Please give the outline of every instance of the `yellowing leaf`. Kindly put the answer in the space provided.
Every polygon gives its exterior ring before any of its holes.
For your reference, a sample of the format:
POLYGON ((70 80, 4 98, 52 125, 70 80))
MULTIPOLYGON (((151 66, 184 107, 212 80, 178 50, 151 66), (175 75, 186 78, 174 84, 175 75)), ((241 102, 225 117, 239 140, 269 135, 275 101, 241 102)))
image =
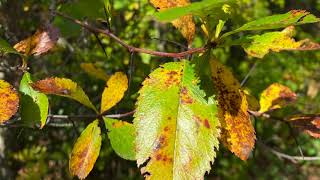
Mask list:
POLYGON ((210 171, 211 167, 210 162, 213 161, 216 155, 215 150, 218 149, 219 123, 216 117, 216 104, 207 102, 204 98, 205 94, 198 86, 198 80, 195 75, 192 65, 186 60, 181 62, 174 62, 165 64, 151 73, 147 79, 143 82, 143 86, 139 93, 140 95, 138 99, 134 122, 136 133, 136 156, 138 165, 146 164, 141 170, 147 179, 203 179, 204 174, 210 171))
POLYGON ((297 115, 287 118, 287 121, 295 127, 298 128, 303 131, 307 134, 315 138, 320 138, 320 114, 311 114, 309 115, 297 115))
POLYGON ((38 56, 47 52, 54 47, 59 37, 59 30, 51 25, 49 24, 37 30, 35 34, 21 41, 15 45, 14 46, 14 47, 17 51, 25 54, 26 55, 34 55, 38 56))
POLYGON ((19 99, 18 95, 16 91, 10 84, 3 80, 0 80, 0 124, 2 124, 9 120, 13 115, 17 112, 19 104, 19 99))
POLYGON ((88 74, 94 77, 102 80, 107 81, 109 77, 105 72, 105 71, 99 68, 98 68, 91 63, 81 63, 81 65, 80 65, 83 70, 88 74))
POLYGON ((249 114, 248 113, 248 103, 245 95, 240 89, 240 84, 237 79, 236 80, 231 71, 229 70, 216 60, 211 60, 210 63, 212 73, 212 77, 218 94, 217 98, 219 106, 218 116, 221 124, 222 130, 221 135, 221 139, 225 146, 232 152, 242 160, 246 160, 254 147, 256 137, 255 136, 255 131, 251 123, 249 114))
POLYGON ((77 140, 73 148, 69 162, 69 169, 72 175, 76 175, 77 176, 81 179, 85 179, 92 169, 99 155, 101 146, 101 130, 99 126, 98 127, 99 122, 100 121, 96 120, 95 121, 88 125, 77 140))
POLYGON ((262 35, 258 35, 246 38, 250 41, 249 43, 245 43, 242 45, 248 55, 259 58, 263 58, 264 56, 270 52, 279 52, 285 50, 315 50, 320 49, 320 45, 309 40, 304 40, 296 42, 292 37, 294 34, 294 26, 291 26, 279 32, 272 32, 266 33, 262 35))
MULTIPOLYGON (((177 29, 179 29, 182 34, 187 40, 189 44, 191 44, 193 40, 195 32, 195 24, 193 20, 193 16, 191 15, 185 15, 171 22, 177 29)), ((180 7, 185 6, 190 4, 190 1, 188 0, 150 0, 150 1, 153 5, 155 7, 160 11, 161 11, 175 7, 180 7)))
POLYGON ((91 102, 88 97, 82 89, 82 88, 77 85, 78 84, 69 79, 62 78, 58 78, 54 77, 56 78, 49 78, 42 80, 36 82, 32 84, 32 87, 36 90, 46 94, 52 94, 67 97, 75 100, 92 109, 96 111, 98 111, 96 109, 91 102))
POLYGON ((262 113, 272 110, 284 107, 285 106, 290 103, 295 101, 296 99, 296 94, 287 87, 282 85, 278 83, 273 83, 275 84, 270 85, 267 89, 263 91, 260 97, 260 107, 261 105, 259 112, 262 113))
POLYGON ((107 83, 107 87, 105 87, 105 88, 102 95, 101 104, 101 111, 102 113, 108 110, 118 103, 123 97, 128 87, 128 81, 127 77, 124 73, 120 72, 118 72, 111 76, 107 83))
POLYGON ((248 106, 249 110, 254 111, 259 111, 260 107, 259 101, 246 90, 243 90, 243 92, 246 96, 247 102, 248 102, 248 106))

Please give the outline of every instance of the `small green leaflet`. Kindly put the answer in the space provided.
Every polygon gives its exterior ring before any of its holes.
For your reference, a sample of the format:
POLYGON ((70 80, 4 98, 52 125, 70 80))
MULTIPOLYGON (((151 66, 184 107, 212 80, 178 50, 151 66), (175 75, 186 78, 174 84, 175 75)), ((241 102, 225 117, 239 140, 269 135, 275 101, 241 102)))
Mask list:
POLYGON ((22 94, 21 96, 20 109, 21 116, 23 123, 25 123, 32 126, 35 124, 40 122, 40 128, 43 128, 46 123, 46 121, 48 114, 48 108, 49 106, 48 97, 44 94, 36 91, 29 85, 34 82, 32 82, 30 73, 26 72, 23 76, 21 81, 20 83, 20 87, 19 89, 22 94))
POLYGON ((135 132, 133 124, 124 121, 107 118, 103 118, 106 126, 108 130, 108 136, 110 140, 110 143, 113 149, 116 153, 118 155, 122 158, 123 158, 127 160, 135 160, 135 154, 136 156, 135 150, 135 146, 134 142, 135 138, 135 132))
POLYGON ((238 4, 236 0, 204 0, 200 2, 195 2, 187 6, 172 8, 169 9, 164 11, 158 12, 154 16, 160 21, 164 21, 169 22, 174 20, 180 17, 190 14, 198 16, 208 16, 206 15, 214 16, 218 16, 222 14, 226 14, 230 13, 230 8, 234 7, 238 4))
POLYGON ((10 53, 15 54, 22 55, 14 49, 8 42, 1 38, 0 39, 0 52, 6 54, 10 53))
POLYGON ((233 34, 243 31, 262 30, 275 29, 284 28, 293 25, 299 25, 311 23, 315 23, 320 21, 320 19, 315 16, 304 10, 293 10, 283 14, 274 15, 255 20, 245 24, 241 27, 233 31, 227 33, 222 36, 222 37, 226 37, 233 34))
POLYGON ((219 143, 218 139, 220 132, 218 128, 220 124, 216 116, 217 109, 216 104, 208 103, 204 98, 205 94, 198 86, 199 80, 196 78, 193 67, 188 61, 167 63, 152 72, 147 79, 143 82, 143 86, 139 92, 140 95, 138 99, 134 122, 136 133, 136 156, 138 165, 147 164, 141 170, 143 174, 150 174, 147 179, 202 179, 205 173, 210 171, 211 167, 210 164, 215 158, 219 143))

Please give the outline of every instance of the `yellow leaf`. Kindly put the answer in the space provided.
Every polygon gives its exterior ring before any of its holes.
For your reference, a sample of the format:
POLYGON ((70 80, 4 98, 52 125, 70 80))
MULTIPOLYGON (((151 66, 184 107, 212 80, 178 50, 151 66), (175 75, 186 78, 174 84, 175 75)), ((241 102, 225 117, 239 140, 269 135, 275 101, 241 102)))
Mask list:
POLYGON ((47 52, 54 47, 56 43, 59 38, 59 30, 51 25, 49 24, 44 27, 39 28, 34 35, 25 39, 14 45, 14 47, 17 51, 25 54, 26 55, 33 55, 33 54, 37 56, 43 54, 47 52))
POLYGON ((256 137, 255 136, 255 131, 251 123, 249 114, 248 113, 248 103, 245 95, 240 89, 240 84, 237 79, 236 80, 231 71, 229 70, 216 60, 211 60, 210 63, 212 74, 213 80, 218 94, 217 98, 219 106, 218 115, 221 124, 222 130, 221 135, 221 139, 225 146, 232 152, 242 160, 246 160, 254 147, 256 137))
POLYGON ((98 68, 91 63, 81 63, 81 65, 80 65, 83 70, 88 74, 94 77, 102 80, 107 81, 109 77, 108 76, 105 72, 105 71, 99 68, 98 68))
MULTIPOLYGON (((172 21, 172 23, 182 34, 187 40, 189 44, 191 44, 193 40, 195 32, 195 24, 193 20, 193 16, 191 15, 185 15, 187 16, 183 16, 176 20, 172 21)), ((150 0, 150 1, 153 5, 155 7, 160 11, 175 7, 181 7, 190 4, 190 1, 188 0, 150 0)))
POLYGON ((118 103, 123 97, 128 87, 128 81, 127 77, 124 73, 120 72, 118 72, 113 75, 110 78, 107 83, 107 87, 105 87, 105 88, 102 95, 101 106, 101 113, 102 113, 108 110, 118 103))
POLYGON ((17 112, 19 104, 19 99, 18 95, 16 91, 10 84, 3 80, 0 80, 0 120, 0 124, 2 124, 7 121, 17 112))
POLYGON ((43 80, 37 81, 38 82, 32 84, 32 87, 36 90, 46 94, 52 94, 67 97, 73 99, 94 110, 97 111, 96 109, 91 102, 88 97, 85 93, 80 86, 76 85, 78 84, 69 79, 53 77, 54 78, 48 78, 43 80))
POLYGON ((278 83, 273 83, 275 84, 270 85, 267 89, 263 91, 260 97, 260 107, 261 105, 259 112, 262 113, 272 110, 281 108, 292 102, 294 102, 296 99, 296 94, 287 87, 282 85, 278 83))
POLYGON ((258 102, 257 98, 250 94, 251 93, 247 90, 243 90, 243 92, 246 96, 247 102, 248 102, 248 106, 249 110, 254 111, 259 111, 260 107, 259 100, 258 102))
POLYGON ((88 125, 77 140, 73 148, 69 162, 69 169, 72 175, 76 175, 81 179, 85 179, 92 169, 99 155, 101 146, 101 130, 99 126, 98 125, 98 120, 95 120, 95 121, 88 125))

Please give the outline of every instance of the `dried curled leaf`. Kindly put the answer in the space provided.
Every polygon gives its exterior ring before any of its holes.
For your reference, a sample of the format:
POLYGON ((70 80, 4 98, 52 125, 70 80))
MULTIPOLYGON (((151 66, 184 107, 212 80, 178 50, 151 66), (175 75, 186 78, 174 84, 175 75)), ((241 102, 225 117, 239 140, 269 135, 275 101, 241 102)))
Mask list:
POLYGON ((108 130, 108 136, 111 145, 116 154, 123 158, 127 160, 136 160, 135 156, 136 156, 134 139, 135 141, 135 132, 133 124, 123 121, 108 118, 104 118, 104 121, 106 126, 108 130))
POLYGON ((262 35, 258 35, 246 38, 247 42, 242 44, 242 47, 245 49, 246 53, 253 57, 262 58, 267 54, 270 52, 279 52, 285 50, 297 50, 301 51, 306 50, 315 50, 320 49, 320 45, 309 40, 304 40, 296 42, 292 37, 294 34, 294 26, 289 26, 291 27, 288 27, 282 31, 278 32, 272 32, 266 33, 262 35))
POLYGON ((272 110, 276 109, 281 108, 295 101, 296 99, 296 94, 287 87, 282 85, 278 83, 273 83, 275 84, 270 85, 267 89, 263 91, 260 97, 260 108, 259 112, 262 113, 272 110))
POLYGON ((19 104, 19 98, 18 94, 14 88, 7 82, 3 80, 0 80, 0 124, 2 124, 9 120, 13 115, 17 112, 19 104))
POLYGON ((128 88, 128 81, 127 77, 124 73, 120 72, 118 72, 111 76, 107 83, 107 87, 105 87, 105 88, 102 95, 101 104, 101 112, 104 112, 108 110, 118 103, 122 98, 123 98, 124 94, 128 88))
POLYGON ((94 77, 102 80, 107 81, 109 77, 105 72, 105 71, 101 69, 96 67, 94 64, 90 63, 81 63, 81 65, 80 65, 83 70, 88 74, 94 77))
MULTIPOLYGON (((186 15, 184 16, 183 16, 178 19, 172 21, 172 23, 182 34, 187 40, 189 44, 191 44, 193 40, 195 32, 195 24, 193 20, 193 16, 191 15, 186 15)), ((150 1, 153 5, 155 7, 160 11, 176 7, 180 7, 185 6, 190 4, 190 1, 188 0, 150 0, 150 1)))
POLYGON ((69 162, 69 169, 72 175, 76 175, 77 176, 81 179, 85 179, 92 169, 99 155, 100 151, 102 138, 101 135, 101 130, 99 126, 97 125, 99 124, 98 120, 95 120, 95 121, 88 125, 77 140, 73 148, 69 162))
POLYGON ((85 93, 80 86, 76 85, 78 84, 69 79, 53 77, 54 78, 49 78, 42 80, 36 82, 32 84, 32 87, 36 90, 46 94, 52 94, 67 97, 73 99, 90 108, 96 111, 98 111, 96 109, 91 102, 88 97, 85 93))
POLYGON ((14 47, 17 51, 25 54, 26 55, 33 55, 38 56, 47 52, 54 47, 59 38, 59 30, 50 24, 48 24, 44 27, 42 27, 37 30, 35 34, 30 37, 27 38, 14 45, 14 47))
POLYGON ((205 94, 198 86, 198 80, 195 76, 193 66, 186 60, 181 62, 174 62, 165 64, 151 73, 147 79, 143 82, 143 86, 139 92, 140 95, 138 99, 134 122, 136 133, 136 140, 137 162, 139 166, 146 164, 140 171, 145 175, 147 179, 202 179, 205 173, 210 171, 210 164, 214 159, 216 155, 215 150, 218 149, 219 123, 216 117, 216 104, 208 103, 204 98, 205 94))
POLYGON ((232 72, 216 60, 211 60, 210 63, 212 73, 212 77, 218 94, 217 98, 219 106, 218 111, 218 116, 221 124, 222 130, 221 135, 221 139, 225 146, 232 152, 242 160, 246 160, 254 147, 256 138, 254 129, 251 123, 249 114, 248 113, 248 103, 245 95, 240 89, 240 84, 237 79, 233 76, 232 72))
POLYGON ((287 118, 287 121, 295 127, 298 128, 303 131, 307 134, 315 138, 320 138, 320 114, 313 114, 311 115, 297 115, 287 118))

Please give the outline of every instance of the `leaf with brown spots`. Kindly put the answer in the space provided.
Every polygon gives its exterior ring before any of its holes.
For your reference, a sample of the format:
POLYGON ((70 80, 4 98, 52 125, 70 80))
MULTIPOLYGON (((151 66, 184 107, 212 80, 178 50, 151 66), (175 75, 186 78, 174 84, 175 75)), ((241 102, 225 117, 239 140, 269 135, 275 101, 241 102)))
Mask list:
POLYGON ((308 115, 297 115, 287 118, 286 120, 295 127, 301 130, 307 134, 315 138, 320 138, 320 114, 312 114, 308 115))
POLYGON ((107 87, 105 87, 105 88, 102 95, 101 104, 101 113, 102 113, 108 110, 114 106, 123 98, 124 94, 128 88, 128 81, 127 77, 124 73, 120 72, 118 72, 113 75, 110 78, 107 82, 107 87))
POLYGON ((317 43, 312 42, 308 39, 299 41, 296 42, 292 37, 295 33, 294 30, 295 32, 294 26, 289 26, 291 27, 288 27, 282 31, 273 32, 269 32, 261 35, 257 35, 249 37, 244 38, 243 41, 242 46, 248 55, 253 56, 253 57, 262 58, 267 54, 271 52, 276 52, 285 51, 283 50, 291 51, 295 50, 300 51, 317 50, 320 49, 320 45, 317 43))
POLYGON ((138 165, 146 164, 146 166, 141 168, 141 172, 145 175, 147 179, 202 179, 205 173, 210 171, 211 167, 210 162, 213 162, 216 155, 215 151, 218 149, 219 123, 216 114, 216 104, 207 102, 204 98, 205 94, 198 86, 199 80, 196 78, 193 67, 188 61, 167 63, 150 74, 148 78, 143 82, 143 86, 139 92, 140 95, 138 99, 134 122, 136 133, 136 156, 138 165))
POLYGON ((101 146, 101 140, 102 140, 100 127, 97 125, 99 124, 98 120, 95 120, 95 121, 88 125, 77 140, 73 148, 69 162, 69 169, 72 175, 76 175, 77 176, 81 179, 85 179, 92 169, 99 155, 101 146))
POLYGON ((17 51, 26 55, 33 55, 38 56, 47 52, 52 49, 55 45, 59 38, 59 30, 55 27, 50 24, 47 24, 47 25, 38 29, 35 34, 30 37, 27 38, 14 45, 14 47, 17 51))
POLYGON ((253 148, 254 148, 256 136, 255 135, 255 131, 251 123, 250 118, 248 111, 248 104, 246 96, 240 89, 240 84, 237 79, 233 76, 232 72, 219 62, 215 59, 216 60, 210 60, 210 64, 211 68, 213 81, 218 94, 217 98, 219 106, 218 111, 218 116, 221 124, 222 130, 221 135, 221 139, 225 146, 238 157, 243 160, 247 160, 253 148))
POLYGON ((111 146, 116 153, 118 155, 122 158, 126 159, 127 160, 136 160, 135 156, 136 156, 135 150, 135 146, 134 142, 135 138, 135 132, 133 124, 123 121, 108 118, 104 118, 104 121, 106 126, 108 130, 108 137, 110 141, 111 146))
MULTIPOLYGON (((183 16, 178 19, 172 21, 172 23, 182 34, 187 40, 189 44, 191 44, 193 40, 195 32, 195 24, 193 20, 193 16, 191 15, 186 15, 184 16, 183 16)), ((190 1, 188 0, 150 0, 151 4, 160 11, 176 7, 182 7, 190 4, 190 1)))
POLYGON ((273 83, 275 84, 270 85, 267 89, 263 91, 260 97, 260 108, 259 112, 262 113, 272 110, 281 108, 295 101, 296 99, 296 94, 291 90, 287 87, 278 83, 273 83))
POLYGON ((110 78, 109 77, 105 72, 105 71, 97 67, 92 63, 81 63, 81 67, 85 72, 93 77, 106 81, 110 78))
POLYGON ((0 80, 0 105, 1 103, 0 110, 0 124, 2 124, 9 120, 13 115, 17 112, 19 104, 19 98, 18 94, 14 88, 7 82, 3 80, 0 80))
POLYGON ((49 78, 42 80, 36 82, 32 84, 32 88, 33 88, 38 91, 47 94, 52 94, 70 98, 75 100, 88 107, 96 111, 97 112, 96 108, 94 106, 91 102, 90 100, 81 87, 77 85, 78 84, 69 79, 53 77, 54 78, 49 78))

